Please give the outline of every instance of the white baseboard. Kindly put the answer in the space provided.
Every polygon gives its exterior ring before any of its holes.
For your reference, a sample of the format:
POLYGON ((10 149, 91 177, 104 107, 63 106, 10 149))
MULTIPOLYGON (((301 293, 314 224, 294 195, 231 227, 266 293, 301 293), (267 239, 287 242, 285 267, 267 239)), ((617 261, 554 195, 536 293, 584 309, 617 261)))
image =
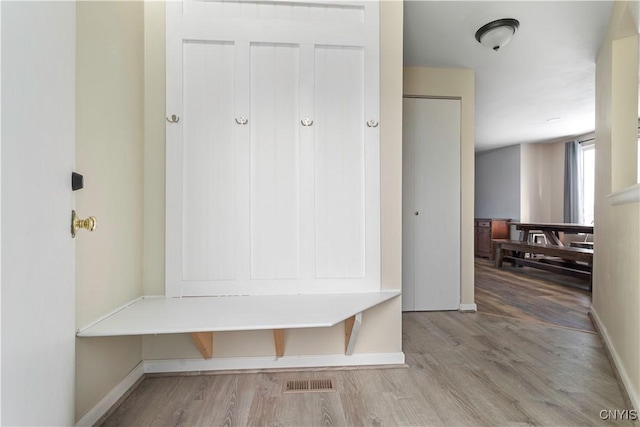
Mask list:
POLYGON ((602 322, 593 306, 590 309, 591 315, 595 322, 597 328, 600 333, 607 348, 613 360, 615 367, 632 404, 636 410, 640 410, 640 400, 637 392, 634 388, 626 370, 612 342, 606 327, 602 322))
POLYGON ((475 303, 467 304, 462 304, 462 302, 459 306, 459 311, 464 312, 476 312, 477 310, 477 306, 475 303))
POLYGON ((270 357, 247 357, 229 358, 197 359, 144 360, 144 373, 153 373, 233 370, 256 369, 300 368, 323 367, 359 366, 404 364, 405 358, 403 351, 395 353, 375 353, 346 355, 342 354, 329 355, 285 356, 280 358, 270 357))
POLYGON ((93 426, 108 411, 144 374, 144 362, 140 362, 136 367, 101 400, 84 415, 75 425, 78 426, 93 426))

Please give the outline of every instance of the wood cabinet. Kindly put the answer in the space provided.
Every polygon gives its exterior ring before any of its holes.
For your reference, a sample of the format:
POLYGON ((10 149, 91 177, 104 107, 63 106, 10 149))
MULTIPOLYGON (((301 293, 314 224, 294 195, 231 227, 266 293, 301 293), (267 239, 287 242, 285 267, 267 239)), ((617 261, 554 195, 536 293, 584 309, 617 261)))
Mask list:
POLYGON ((475 218, 475 241, 474 245, 475 251, 475 256, 485 258, 494 259, 495 255, 494 246, 492 243, 492 239, 508 239, 510 234, 509 229, 509 219, 481 219, 475 218))

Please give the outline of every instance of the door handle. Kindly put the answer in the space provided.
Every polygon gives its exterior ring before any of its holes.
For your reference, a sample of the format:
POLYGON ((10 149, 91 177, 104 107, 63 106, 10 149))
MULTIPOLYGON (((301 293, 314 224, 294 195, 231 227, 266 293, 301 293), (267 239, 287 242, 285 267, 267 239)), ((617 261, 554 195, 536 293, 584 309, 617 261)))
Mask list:
POLYGON ((83 220, 79 218, 74 210, 72 210, 71 225, 71 234, 74 239, 76 234, 79 229, 85 229, 92 233, 95 230, 97 225, 97 221, 95 217, 91 216, 83 220))

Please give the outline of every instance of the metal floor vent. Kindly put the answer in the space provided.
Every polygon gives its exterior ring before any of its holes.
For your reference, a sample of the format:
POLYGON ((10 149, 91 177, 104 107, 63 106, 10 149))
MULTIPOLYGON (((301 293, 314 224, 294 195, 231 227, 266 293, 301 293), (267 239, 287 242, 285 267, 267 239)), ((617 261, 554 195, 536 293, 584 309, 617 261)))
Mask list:
POLYGON ((286 380, 284 386, 284 392, 287 393, 318 392, 336 391, 333 379, 298 379, 296 380, 286 380))

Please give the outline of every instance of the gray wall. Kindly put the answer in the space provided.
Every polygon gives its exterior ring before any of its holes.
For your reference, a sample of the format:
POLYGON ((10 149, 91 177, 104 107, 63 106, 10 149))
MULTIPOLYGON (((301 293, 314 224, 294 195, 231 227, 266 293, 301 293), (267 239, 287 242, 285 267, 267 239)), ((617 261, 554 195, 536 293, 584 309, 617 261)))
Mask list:
POLYGON ((521 212, 521 205, 520 201, 521 191, 520 171, 521 165, 520 158, 521 150, 519 144, 499 149, 485 152, 476 153, 475 160, 475 218, 506 218, 519 221, 521 212))

